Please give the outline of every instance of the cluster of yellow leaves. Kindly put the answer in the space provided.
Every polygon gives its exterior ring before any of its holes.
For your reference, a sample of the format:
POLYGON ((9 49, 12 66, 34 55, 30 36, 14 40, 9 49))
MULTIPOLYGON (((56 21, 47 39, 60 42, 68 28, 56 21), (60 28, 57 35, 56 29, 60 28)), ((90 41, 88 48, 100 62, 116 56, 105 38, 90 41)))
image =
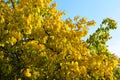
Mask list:
POLYGON ((7 71, 11 71, 11 74, 6 74, 5 77, 8 76, 6 77, 12 76, 11 80, 12 80, 16 79, 16 75, 19 80, 22 79, 26 79, 26 77, 34 80, 37 79, 43 80, 46 79, 50 80, 53 79, 60 79, 64 80, 64 79, 68 80, 77 79, 97 79, 99 78, 104 79, 108 79, 108 78, 112 79, 113 75, 112 71, 116 67, 117 63, 117 60, 110 60, 104 55, 94 55, 90 54, 90 48, 89 50, 88 45, 84 40, 83 42, 82 38, 87 35, 89 26, 92 26, 96 24, 94 21, 88 21, 87 18, 82 18, 78 16, 75 17, 74 20, 69 18, 65 20, 62 20, 62 17, 65 13, 56 9, 57 4, 55 3, 51 4, 49 3, 53 0, 18 0, 18 2, 14 2, 13 0, 8 0, 8 2, 7 3, 0 1, 0 41, 1 39, 0 46, 1 53, 0 56, 0 60, 1 58, 3 62, 7 58, 10 63, 7 63, 14 68, 10 70, 7 71), (4 56, 3 52, 7 55, 8 56, 4 56), (21 70, 25 70, 22 73, 21 70))

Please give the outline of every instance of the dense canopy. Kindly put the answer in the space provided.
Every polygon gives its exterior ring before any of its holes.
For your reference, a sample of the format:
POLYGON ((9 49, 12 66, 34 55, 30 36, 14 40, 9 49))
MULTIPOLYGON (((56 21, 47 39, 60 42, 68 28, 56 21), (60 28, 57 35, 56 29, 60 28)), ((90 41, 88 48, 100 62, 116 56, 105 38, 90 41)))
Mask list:
POLYGON ((9 0, 3 1, 5 0, 0 0, 0 72, 1 80, 99 80, 118 80, 120 77, 120 69, 117 67, 118 63, 118 58, 110 52, 107 48, 106 42, 110 39, 110 35, 109 32, 111 29, 115 29, 117 28, 116 23, 114 20, 108 18, 103 20, 103 21, 98 29, 86 40, 87 41, 81 39, 86 36, 88 32, 89 26, 92 26, 96 24, 93 20, 88 22, 87 18, 84 18, 77 16, 72 19, 69 18, 65 20, 62 20, 62 16, 65 15, 65 12, 60 11, 56 9, 56 3, 52 3, 51 4, 52 0, 9 0))

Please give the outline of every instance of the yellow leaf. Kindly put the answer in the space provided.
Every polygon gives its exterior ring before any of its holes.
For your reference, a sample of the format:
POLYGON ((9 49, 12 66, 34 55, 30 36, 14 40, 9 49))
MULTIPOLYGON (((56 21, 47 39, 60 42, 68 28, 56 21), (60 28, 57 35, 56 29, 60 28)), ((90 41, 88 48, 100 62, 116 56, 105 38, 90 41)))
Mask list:
POLYGON ((54 40, 54 36, 50 36, 51 39, 54 40))
POLYGON ((0 46, 4 47, 5 46, 4 43, 0 43, 0 46))
POLYGON ((24 71, 24 75, 27 77, 31 77, 30 69, 28 68, 24 71))

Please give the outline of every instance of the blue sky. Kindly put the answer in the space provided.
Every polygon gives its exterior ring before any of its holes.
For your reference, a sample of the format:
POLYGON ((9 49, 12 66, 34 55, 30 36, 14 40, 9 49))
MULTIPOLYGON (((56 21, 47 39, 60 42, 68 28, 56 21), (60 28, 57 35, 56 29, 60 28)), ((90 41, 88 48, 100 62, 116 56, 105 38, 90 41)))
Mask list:
POLYGON ((95 27, 91 27, 89 31, 91 35, 97 28, 98 28, 100 24, 103 19, 109 17, 107 18, 111 18, 115 20, 116 20, 117 24, 118 22, 118 26, 117 30, 111 31, 112 40, 111 38, 110 42, 109 40, 107 44, 109 45, 109 50, 114 53, 118 56, 120 57, 120 0, 54 0, 54 2, 56 2, 58 4, 57 9, 67 12, 67 15, 63 17, 65 18, 69 18, 68 17, 72 18, 77 15, 80 15, 82 17, 87 17, 89 21, 90 20, 94 20, 98 23, 97 24, 95 27))

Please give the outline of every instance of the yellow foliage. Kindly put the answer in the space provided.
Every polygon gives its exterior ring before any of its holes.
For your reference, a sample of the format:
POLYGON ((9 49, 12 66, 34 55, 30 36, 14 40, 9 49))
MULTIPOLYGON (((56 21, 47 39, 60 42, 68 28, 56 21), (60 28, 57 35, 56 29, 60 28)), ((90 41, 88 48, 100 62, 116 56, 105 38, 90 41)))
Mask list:
POLYGON ((0 46, 4 47, 5 46, 4 43, 0 43, 0 46))
POLYGON ((18 78, 18 80, 21 80, 21 78, 18 78))
MULTIPOLYGON (((18 79, 19 80, 27 79, 36 80, 36 79, 43 80, 77 80, 89 80, 100 79, 100 80, 104 79, 108 79, 112 80, 114 76, 114 70, 118 64, 116 57, 112 56, 107 50, 107 48, 103 46, 101 47, 98 45, 93 46, 92 43, 94 44, 95 42, 100 43, 100 39, 99 41, 95 41, 93 40, 97 40, 98 36, 92 38, 92 35, 91 38, 91 43, 86 42, 86 41, 82 38, 88 34, 88 26, 93 26, 97 23, 94 21, 90 21, 89 22, 87 18, 77 16, 72 19, 69 18, 65 20, 62 19, 62 17, 65 13, 56 9, 57 4, 56 3, 52 3, 51 4, 52 0, 7 0, 6 2, 2 1, 0 1, 0 52, 0 62, 2 67, 0 67, 1 73, 3 76, 8 78, 9 79, 14 80, 18 79), (29 66, 29 68, 26 67, 29 66), (98 46, 100 47, 95 47, 98 46)), ((112 24, 115 22, 113 21, 110 23, 112 24)), ((103 36, 106 34, 104 30, 104 35, 101 36, 103 36)), ((101 34, 103 33, 98 33, 101 34)))
POLYGON ((30 69, 28 68, 24 71, 24 75, 27 77, 31 77, 30 69))

